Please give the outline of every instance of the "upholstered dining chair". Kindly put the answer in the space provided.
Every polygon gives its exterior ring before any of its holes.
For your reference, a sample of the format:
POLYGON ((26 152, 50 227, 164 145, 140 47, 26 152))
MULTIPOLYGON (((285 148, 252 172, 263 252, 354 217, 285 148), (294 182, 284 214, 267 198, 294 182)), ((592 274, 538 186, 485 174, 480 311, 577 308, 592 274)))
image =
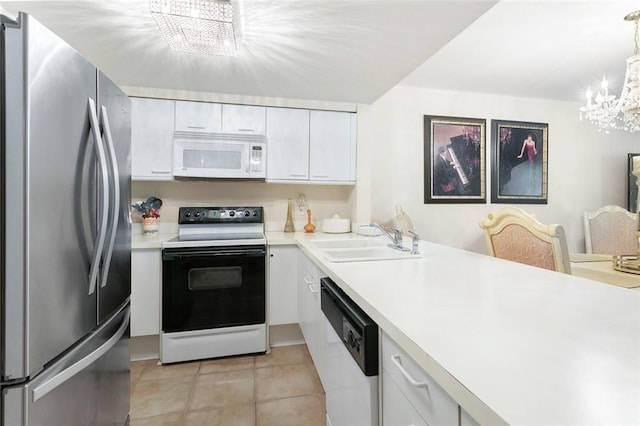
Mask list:
POLYGON ((564 273, 571 274, 571 270, 565 233, 563 227, 558 224, 545 225, 541 223, 532 216, 519 208, 511 206, 506 206, 495 214, 490 213, 487 218, 480 221, 480 226, 484 232, 489 254, 496 257, 564 273))
POLYGON ((632 213, 621 207, 614 205, 606 205, 593 211, 588 211, 584 212, 583 217, 586 253, 607 254, 615 255, 626 254, 636 254, 638 247, 638 240, 635 233, 637 226, 637 214, 632 213))

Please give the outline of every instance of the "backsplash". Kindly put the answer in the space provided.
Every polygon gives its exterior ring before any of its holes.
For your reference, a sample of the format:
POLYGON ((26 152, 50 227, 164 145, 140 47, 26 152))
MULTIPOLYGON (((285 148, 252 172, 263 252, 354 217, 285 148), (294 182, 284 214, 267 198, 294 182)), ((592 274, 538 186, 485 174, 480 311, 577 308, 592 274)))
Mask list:
MULTIPOLYGON (((160 216, 161 231, 173 229, 178 217, 178 208, 184 206, 262 206, 264 210, 266 231, 283 231, 285 222, 289 197, 294 200, 293 220, 296 231, 301 231, 307 221, 306 210, 299 215, 295 208, 299 194, 304 192, 308 207, 312 212, 312 221, 316 226, 316 231, 321 231, 321 221, 336 214, 346 218, 350 217, 351 208, 349 204, 349 198, 355 186, 278 184, 244 181, 233 182, 227 181, 170 181, 166 182, 134 181, 132 185, 132 203, 145 200, 152 195, 163 200, 160 216)), ((141 216, 132 211, 133 233, 140 228, 141 216)))

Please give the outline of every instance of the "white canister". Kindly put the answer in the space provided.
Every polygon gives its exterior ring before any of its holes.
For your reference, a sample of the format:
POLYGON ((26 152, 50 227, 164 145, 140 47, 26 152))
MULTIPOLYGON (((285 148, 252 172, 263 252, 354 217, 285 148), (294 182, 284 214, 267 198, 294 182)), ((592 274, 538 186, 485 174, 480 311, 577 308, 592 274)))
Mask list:
POLYGON ((351 232, 350 227, 350 219, 346 218, 342 218, 337 214, 331 218, 323 219, 322 224, 322 232, 327 233, 347 233, 351 232))

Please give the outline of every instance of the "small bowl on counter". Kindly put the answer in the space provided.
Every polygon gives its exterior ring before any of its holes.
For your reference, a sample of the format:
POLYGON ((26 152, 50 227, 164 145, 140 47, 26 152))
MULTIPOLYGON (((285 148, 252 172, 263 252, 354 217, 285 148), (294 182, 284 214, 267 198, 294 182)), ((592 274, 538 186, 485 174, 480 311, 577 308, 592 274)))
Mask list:
POLYGON ((347 233, 351 232, 351 228, 350 219, 346 218, 342 218, 337 214, 330 218, 323 219, 321 228, 322 232, 335 234, 340 233, 347 233))

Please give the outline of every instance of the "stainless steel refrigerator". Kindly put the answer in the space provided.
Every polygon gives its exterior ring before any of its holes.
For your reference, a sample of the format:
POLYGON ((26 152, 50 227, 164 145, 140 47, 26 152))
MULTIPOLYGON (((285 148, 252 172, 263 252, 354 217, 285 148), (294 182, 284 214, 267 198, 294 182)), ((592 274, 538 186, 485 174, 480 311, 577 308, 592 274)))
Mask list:
POLYGON ((32 17, 21 13, 15 21, 1 15, 0 152, 0 233, 3 241, 0 247, 1 419, 3 425, 105 425, 128 423, 129 403, 130 191, 130 102, 127 96, 92 64, 32 17))

